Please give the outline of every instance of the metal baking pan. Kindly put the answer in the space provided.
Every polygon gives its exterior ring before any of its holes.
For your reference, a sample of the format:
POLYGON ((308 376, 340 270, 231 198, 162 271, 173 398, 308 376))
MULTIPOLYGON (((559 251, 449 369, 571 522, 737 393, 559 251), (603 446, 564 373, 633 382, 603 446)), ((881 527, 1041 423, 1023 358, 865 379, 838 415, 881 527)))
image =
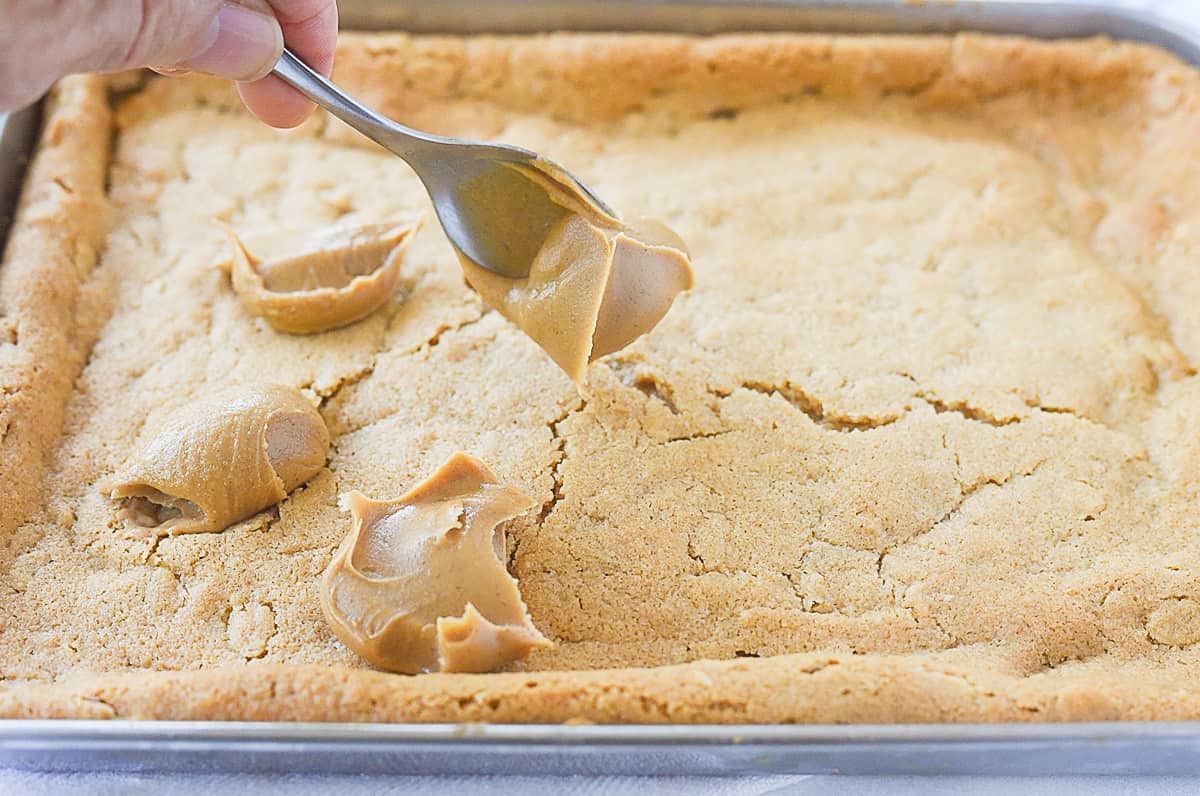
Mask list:
POLYGON ((8 114, 0 114, 0 246, 4 243, 18 196, 24 172, 34 146, 40 120, 40 108, 36 105, 8 114))
MULTIPOLYGON (((263 771, 340 773, 717 775, 780 773, 907 774, 1200 774, 1200 723, 1168 722, 1091 724, 715 726, 426 725, 0 720, 0 766, 63 771, 263 771)), ((458 33, 566 30, 646 30, 703 33, 780 30, 871 33, 979 31, 1049 37, 1109 36, 1155 43, 1200 66, 1200 36, 1136 12, 1078 3, 887 1, 840 3, 817 0, 604 0, 498 0, 482 3, 459 0, 340 0, 344 27, 458 33)), ((37 110, 0 117, 0 238, 37 130, 37 110)))

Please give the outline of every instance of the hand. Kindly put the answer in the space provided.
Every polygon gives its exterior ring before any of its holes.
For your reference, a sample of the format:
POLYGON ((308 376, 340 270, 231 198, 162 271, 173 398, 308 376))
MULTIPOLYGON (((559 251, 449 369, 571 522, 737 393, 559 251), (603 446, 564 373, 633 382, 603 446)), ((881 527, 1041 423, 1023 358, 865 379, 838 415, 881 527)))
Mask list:
POLYGON ((329 75, 337 31, 336 0, 4 0, 4 18, 0 26, 0 111, 18 108, 35 100, 56 80, 70 73, 94 71, 108 72, 147 66, 164 72, 201 71, 239 81, 238 90, 247 107, 263 121, 277 127, 294 127, 312 112, 312 104, 269 73, 285 44, 315 69, 329 75))

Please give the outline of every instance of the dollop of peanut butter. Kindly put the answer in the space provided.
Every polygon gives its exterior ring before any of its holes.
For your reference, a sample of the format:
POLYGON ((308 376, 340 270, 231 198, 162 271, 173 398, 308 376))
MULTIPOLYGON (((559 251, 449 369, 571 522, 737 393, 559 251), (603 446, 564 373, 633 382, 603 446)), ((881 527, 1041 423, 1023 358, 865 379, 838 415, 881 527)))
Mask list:
POLYGON ((665 315, 679 293, 693 286, 689 255, 681 239, 659 222, 650 220, 625 225, 582 204, 553 182, 553 174, 521 169, 532 178, 545 186, 553 199, 564 208, 563 216, 551 226, 525 278, 513 279, 490 272, 459 253, 465 277, 482 298, 536 342, 575 383, 583 383, 588 364, 602 356, 620 350, 655 327, 665 315))
POLYGON ((399 280, 401 264, 409 243, 420 227, 420 221, 410 224, 374 224, 351 227, 335 226, 308 234, 282 232, 243 241, 230 230, 234 256, 221 265, 230 271, 232 285, 247 311, 268 321, 276 330, 296 334, 310 334, 344 326, 368 316, 391 296, 399 280))
POLYGON ((330 437, 324 422, 313 406, 297 389, 276 385, 232 387, 182 407, 168 417, 124 468, 98 485, 102 493, 119 504, 118 519, 148 535, 170 535, 221 530, 283 500, 287 494, 317 474, 324 466, 330 437))
POLYGON ((354 652, 378 667, 397 672, 487 672, 526 656, 533 648, 553 646, 532 624, 514 578, 506 571, 504 523, 533 507, 536 503, 514 487, 502 485, 481 461, 459 452, 426 480, 394 501, 374 501, 354 491, 345 496, 353 525, 321 578, 320 605, 333 632, 354 652))

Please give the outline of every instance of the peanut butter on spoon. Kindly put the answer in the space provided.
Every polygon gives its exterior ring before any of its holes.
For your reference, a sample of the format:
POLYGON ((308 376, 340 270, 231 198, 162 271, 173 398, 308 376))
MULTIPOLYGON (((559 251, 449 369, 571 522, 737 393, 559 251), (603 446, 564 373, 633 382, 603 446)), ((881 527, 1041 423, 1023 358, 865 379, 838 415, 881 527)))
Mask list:
POLYGON ((545 173, 528 171, 530 177, 543 183, 563 212, 546 220, 548 230, 513 231, 515 248, 524 248, 528 237, 542 242, 525 277, 515 279, 484 269, 460 253, 459 259, 468 282, 483 298, 545 350, 572 380, 581 384, 591 361, 621 349, 655 327, 669 309, 677 294, 692 287, 691 261, 681 240, 660 223, 651 220, 628 226, 572 199, 570 193, 557 189, 545 173))
POLYGON ((553 646, 532 624, 514 579, 505 568, 504 522, 531 509, 536 503, 513 487, 500 485, 485 464, 463 453, 455 454, 429 478, 395 501, 374 501, 354 491, 345 497, 352 516, 352 527, 320 579, 320 604, 330 628, 348 647, 370 663, 395 672, 486 672, 527 655, 533 648, 553 646))

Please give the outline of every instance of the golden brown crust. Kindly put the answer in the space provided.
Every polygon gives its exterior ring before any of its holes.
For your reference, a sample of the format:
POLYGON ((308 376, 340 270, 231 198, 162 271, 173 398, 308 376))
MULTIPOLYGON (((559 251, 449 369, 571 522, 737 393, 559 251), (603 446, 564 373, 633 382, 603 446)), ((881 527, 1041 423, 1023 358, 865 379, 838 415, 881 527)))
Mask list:
MULTIPOLYGON (((697 284, 652 334, 593 366, 582 398, 544 356, 463 288, 446 243, 431 228, 414 240, 400 297, 357 325, 298 343, 249 322, 208 267, 225 242, 218 225, 309 223, 420 211, 424 201, 411 175, 325 118, 277 137, 237 113, 234 93, 214 80, 155 81, 121 104, 109 195, 117 211, 105 259, 115 309, 71 400, 41 511, 22 524, 1 561, 7 627, 0 637, 3 715, 448 721, 973 721, 1200 717, 1194 606, 1200 599, 1200 378, 1200 283, 1193 263, 1200 248, 1200 74, 1154 48, 1103 41, 1044 43, 1006 37, 570 36, 459 39, 345 36, 338 79, 399 120, 438 132, 511 139, 568 164, 623 211, 661 216, 692 246, 697 284), (461 447, 542 502, 541 514, 513 523, 508 554, 535 623, 557 642, 520 673, 403 677, 362 670, 322 625, 315 585, 340 536, 339 490, 393 495, 461 447), (270 366, 273 379, 316 393, 334 439, 330 467, 261 522, 149 545, 119 538, 89 490, 150 417, 217 383, 251 381, 270 366), (161 344, 151 357, 135 350, 150 328, 161 344)), ((47 419, 33 443, 50 459, 59 426, 47 419)))
POLYGON ((62 81, 47 98, 37 154, 31 162, 0 270, 0 536, 9 537, 44 497, 41 482, 61 436, 64 406, 103 317, 84 292, 107 228, 107 203, 104 190, 111 122, 104 81, 96 77, 75 77, 62 81))
POLYGON ((974 661, 956 653, 865 656, 798 654, 757 660, 709 661, 648 669, 493 674, 487 675, 435 674, 407 677, 335 666, 253 666, 234 673, 229 670, 114 674, 59 683, 13 685, 0 689, 0 717, 105 718, 183 720, 554 723, 850 723, 1015 721, 1192 720, 1200 715, 1200 696, 1160 669, 1139 663, 1117 667, 1089 664, 1022 678, 981 671, 977 661, 991 657, 986 649, 969 651, 974 661))

